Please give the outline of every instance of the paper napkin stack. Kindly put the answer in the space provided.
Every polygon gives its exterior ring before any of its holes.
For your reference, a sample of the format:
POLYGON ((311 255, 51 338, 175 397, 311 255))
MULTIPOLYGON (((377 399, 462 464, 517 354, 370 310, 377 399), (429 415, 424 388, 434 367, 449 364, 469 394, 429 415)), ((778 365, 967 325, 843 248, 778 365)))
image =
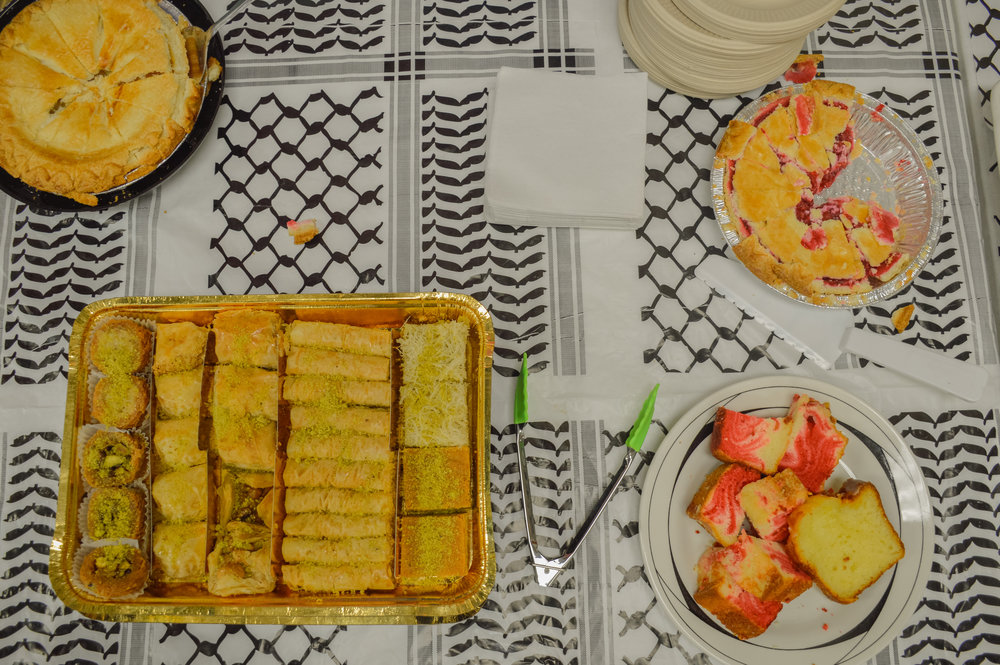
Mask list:
POLYGON ((503 67, 498 74, 496 88, 491 98, 485 180, 485 213, 488 221, 499 224, 634 229, 644 220, 645 151, 647 80, 645 73, 610 76, 591 76, 503 67))

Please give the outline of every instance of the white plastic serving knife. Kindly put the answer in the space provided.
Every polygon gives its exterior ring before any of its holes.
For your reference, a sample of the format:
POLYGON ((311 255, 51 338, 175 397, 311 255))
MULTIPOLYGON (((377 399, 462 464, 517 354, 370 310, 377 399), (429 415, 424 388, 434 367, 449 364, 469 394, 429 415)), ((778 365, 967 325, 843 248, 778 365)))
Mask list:
POLYGON ((856 328, 851 310, 814 307, 791 300, 768 287, 738 262, 716 255, 709 255, 696 269, 695 274, 710 286, 822 367, 829 370, 842 353, 852 353, 909 377, 949 392, 969 401, 975 401, 982 395, 988 378, 985 368, 895 340, 886 336, 856 328))

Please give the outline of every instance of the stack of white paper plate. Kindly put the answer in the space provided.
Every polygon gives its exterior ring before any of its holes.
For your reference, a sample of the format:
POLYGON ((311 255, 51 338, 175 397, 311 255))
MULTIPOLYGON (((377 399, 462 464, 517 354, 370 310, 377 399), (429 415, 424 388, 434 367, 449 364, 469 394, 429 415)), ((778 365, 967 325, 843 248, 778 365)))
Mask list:
POLYGON ((775 79, 790 67, 801 50, 807 35, 837 12, 845 0, 772 0, 763 8, 758 0, 619 0, 619 29, 622 41, 631 59, 656 82, 673 91, 693 97, 710 98, 729 96, 751 90, 775 79))
POLYGON ((722 34, 738 35, 744 41, 763 44, 769 44, 801 38, 827 21, 840 9, 845 0, 769 0, 765 3, 758 0, 672 0, 677 8, 699 25, 712 27, 722 34))

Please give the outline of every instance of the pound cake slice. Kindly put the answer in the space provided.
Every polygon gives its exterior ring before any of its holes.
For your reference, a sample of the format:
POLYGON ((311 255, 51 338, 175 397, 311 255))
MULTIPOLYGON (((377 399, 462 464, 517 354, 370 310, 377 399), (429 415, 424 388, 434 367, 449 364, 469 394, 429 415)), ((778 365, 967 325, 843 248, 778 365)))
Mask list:
POLYGON ((766 474, 775 473, 788 445, 791 422, 787 417, 777 418, 764 418, 720 407, 717 411, 711 441, 711 451, 714 456, 724 462, 733 462, 742 464, 766 474))
POLYGON ((842 456, 848 440, 836 427, 836 421, 831 413, 829 405, 803 394, 798 394, 794 397, 788 416, 791 422, 790 434, 788 446, 779 463, 779 468, 792 470, 810 492, 817 493, 822 491, 825 483, 842 456))
POLYGON ((739 501, 751 524, 761 538, 771 541, 783 542, 788 536, 787 519, 790 512, 807 499, 810 493, 792 470, 785 469, 772 476, 766 476, 743 487, 739 494, 739 501))
POLYGON ((735 543, 744 522, 745 514, 739 500, 739 494, 743 487, 760 478, 760 472, 738 464, 726 464, 718 467, 708 474, 686 510, 687 515, 701 524, 721 545, 730 545, 735 543))
POLYGON ((877 581, 879 577, 905 555, 904 545, 886 515, 877 489, 870 482, 848 481, 836 495, 813 495, 790 514, 787 549, 794 561, 811 575, 826 595, 837 602, 846 603, 854 602, 863 590, 877 581))
POLYGON ((713 614, 724 626, 738 638, 742 640, 750 639, 763 633, 774 620, 782 607, 782 603, 778 601, 764 601, 740 586, 731 576, 722 562, 725 548, 713 546, 704 553, 697 564, 698 587, 694 594, 695 602, 713 614))

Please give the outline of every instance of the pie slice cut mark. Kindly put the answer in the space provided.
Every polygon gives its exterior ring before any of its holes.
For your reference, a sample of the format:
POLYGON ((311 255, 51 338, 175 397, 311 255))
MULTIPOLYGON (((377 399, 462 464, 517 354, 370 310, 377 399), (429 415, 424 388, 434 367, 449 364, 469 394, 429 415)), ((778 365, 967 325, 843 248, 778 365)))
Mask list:
POLYGON ((39 11, 43 13, 69 51, 88 74, 90 78, 99 73, 101 66, 98 61, 99 47, 102 31, 100 16, 97 6, 93 2, 58 3, 47 0, 39 0, 37 3, 39 11))
POLYGON ((0 33, 0 45, 8 46, 38 60, 49 68, 79 80, 87 80, 91 74, 62 38, 56 27, 43 9, 51 2, 47 0, 40 0, 20 12, 0 33))

